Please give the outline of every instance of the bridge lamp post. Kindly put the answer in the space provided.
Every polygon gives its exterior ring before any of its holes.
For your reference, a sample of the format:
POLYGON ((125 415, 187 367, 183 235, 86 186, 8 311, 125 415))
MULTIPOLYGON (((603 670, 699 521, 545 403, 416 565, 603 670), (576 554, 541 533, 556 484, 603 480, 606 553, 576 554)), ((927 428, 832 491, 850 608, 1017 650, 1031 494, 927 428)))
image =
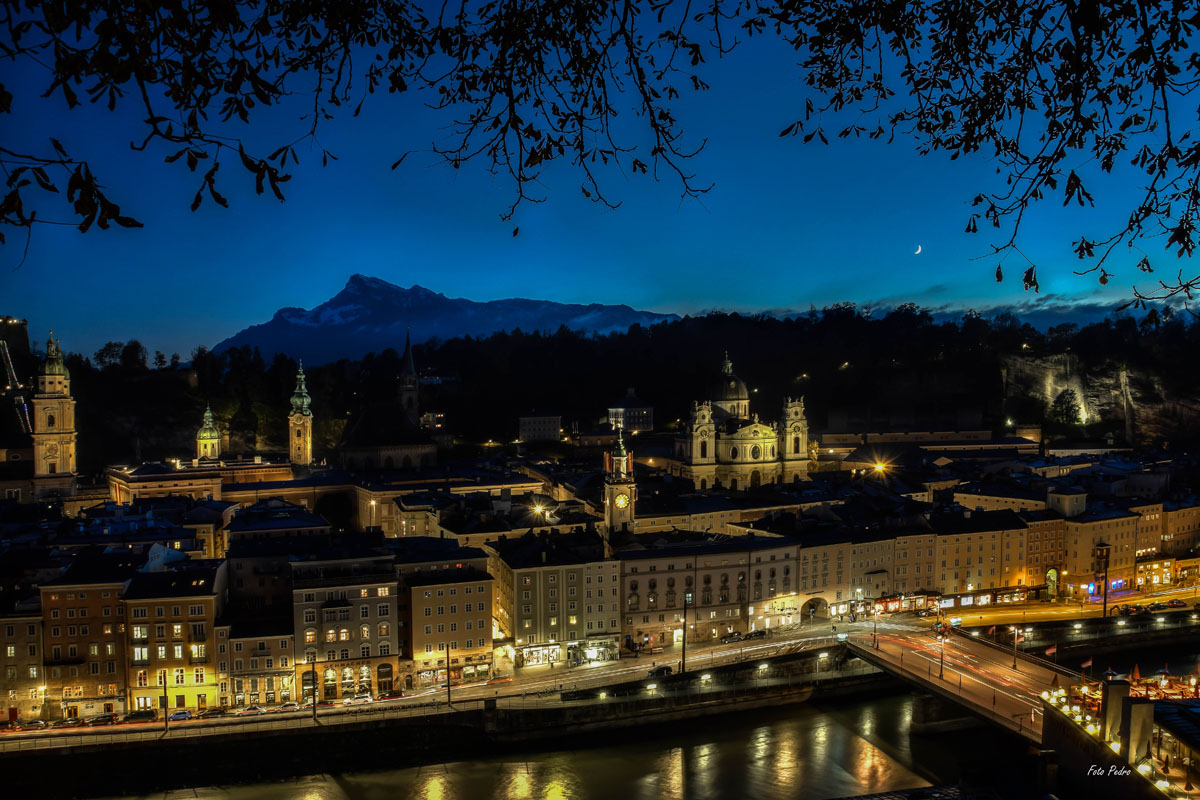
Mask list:
POLYGON ((877 634, 878 609, 873 607, 873 645, 875 649, 879 649, 877 634))
POLYGON ((1012 625, 1011 629, 1013 633, 1013 662, 1012 667, 1014 671, 1017 667, 1017 651, 1018 627, 1012 625))
POLYGON ((945 634, 939 634, 940 651, 939 666, 939 678, 940 680, 944 679, 944 646, 947 635, 945 634))

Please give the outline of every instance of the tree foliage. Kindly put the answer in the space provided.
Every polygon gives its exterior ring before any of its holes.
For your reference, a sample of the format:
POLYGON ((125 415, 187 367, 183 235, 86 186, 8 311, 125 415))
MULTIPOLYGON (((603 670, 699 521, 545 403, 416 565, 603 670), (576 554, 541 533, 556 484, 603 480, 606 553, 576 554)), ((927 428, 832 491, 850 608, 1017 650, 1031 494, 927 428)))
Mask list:
MULTIPOLYGON (((812 142, 851 137, 912 140, 921 153, 984 154, 998 164, 997 184, 977 192, 965 229, 1006 228, 992 246, 999 259, 1018 253, 1022 284, 1038 289, 1037 267, 1017 248, 1022 221, 1035 202, 1052 197, 1087 207, 1095 202, 1089 169, 1109 172, 1126 162, 1144 176, 1143 191, 1117 230, 1079 233, 1073 244, 1086 272, 1107 284, 1121 265, 1135 280, 1154 270, 1139 241, 1157 236, 1181 257, 1194 253, 1200 200, 1200 142, 1195 133, 1200 58, 1194 45, 1200 13, 1186 0, 998 0, 986 3, 856 0, 713 0, 702 7, 673 0, 580 0, 533 3, 510 0, 424 6, 411 2, 281 2, 277 0, 83 0, 67 4, 36 0, 0 0, 0 46, 6 59, 42 81, 35 87, 47 102, 135 109, 143 120, 143 136, 131 146, 196 174, 193 211, 206 202, 229 205, 217 182, 222 163, 250 173, 257 192, 281 199, 301 142, 313 145, 324 163, 336 157, 321 145, 320 130, 339 110, 357 115, 373 94, 422 91, 452 122, 430 147, 452 169, 477 160, 513 181, 513 205, 545 199, 534 189, 544 167, 562 159, 577 169, 583 194, 597 202, 616 205, 601 185, 606 168, 675 180, 685 196, 708 189, 686 166, 703 143, 702 134, 687 144, 673 106, 683 92, 706 90, 705 65, 752 38, 776 36, 792 48, 808 93, 780 134, 812 142), (292 98, 305 109, 294 136, 256 152, 236 129, 292 98), (641 128, 622 139, 613 124, 619 113, 636 117, 641 128)), ((68 153, 57 136, 34 148, 16 148, 0 137, 0 164, 7 174, 8 192, 0 203, 0 224, 31 230, 37 223, 64 222, 44 207, 65 180, 65 199, 80 230, 141 224, 121 211, 85 154, 68 153)), ((1181 272, 1133 295, 1132 303, 1183 294, 1189 300, 1200 279, 1181 272)), ((19 122, 28 111, 0 84, 0 112, 19 122)))
POLYGON ((1081 408, 1077 393, 1072 389, 1064 389, 1054 399, 1047 412, 1048 420, 1055 423, 1067 425, 1079 423, 1081 415, 1081 408))

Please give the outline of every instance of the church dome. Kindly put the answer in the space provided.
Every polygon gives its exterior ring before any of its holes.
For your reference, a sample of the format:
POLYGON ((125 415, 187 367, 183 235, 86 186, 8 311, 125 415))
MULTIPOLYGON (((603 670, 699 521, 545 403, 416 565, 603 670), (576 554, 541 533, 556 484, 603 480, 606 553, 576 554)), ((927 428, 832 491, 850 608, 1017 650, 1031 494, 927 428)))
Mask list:
POLYGON ((203 424, 196 436, 197 440, 220 440, 221 434, 214 424, 214 418, 210 407, 207 407, 203 418, 203 424))
POLYGON ((42 374, 48 376, 62 376, 69 380, 70 376, 69 370, 64 364, 62 351, 57 340, 55 341, 52 330, 47 345, 47 355, 42 374))
POLYGON ((708 393, 708 399, 713 402, 749 401, 749 392, 744 382, 733 373, 731 361, 726 353, 721 374, 716 377, 710 385, 708 393))

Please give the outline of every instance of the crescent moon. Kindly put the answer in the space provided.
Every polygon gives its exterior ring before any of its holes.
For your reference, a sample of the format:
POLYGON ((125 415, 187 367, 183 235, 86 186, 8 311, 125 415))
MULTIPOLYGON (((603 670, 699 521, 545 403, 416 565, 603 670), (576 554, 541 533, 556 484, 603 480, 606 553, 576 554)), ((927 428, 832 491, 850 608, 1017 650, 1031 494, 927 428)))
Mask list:
POLYGON ((920 244, 913 255, 919 255, 922 251, 922 247, 920 244))

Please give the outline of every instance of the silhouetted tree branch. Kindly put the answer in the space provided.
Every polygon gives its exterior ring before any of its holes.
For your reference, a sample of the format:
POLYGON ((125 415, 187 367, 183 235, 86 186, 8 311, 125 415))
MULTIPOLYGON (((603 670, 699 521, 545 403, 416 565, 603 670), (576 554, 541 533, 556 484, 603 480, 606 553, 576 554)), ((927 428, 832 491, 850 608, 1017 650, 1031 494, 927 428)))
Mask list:
MULTIPOLYGON (((227 206, 216 182, 222 158, 252 173, 259 195, 268 190, 280 200, 300 143, 313 145, 325 163, 335 157, 320 144, 320 126, 346 105, 356 116, 375 93, 433 92, 431 104, 455 121, 429 150, 453 169, 475 160, 513 181, 513 204, 501 215, 508 220, 522 202, 544 200, 533 189, 544 167, 560 159, 578 169, 583 193, 595 202, 616 206, 601 185, 604 167, 672 179, 687 197, 709 190, 686 166, 703 143, 684 145, 683 128, 670 107, 683 90, 704 91, 701 66, 755 36, 778 36, 794 49, 798 69, 811 91, 796 119, 779 134, 827 143, 830 137, 911 138, 920 153, 985 154, 998 164, 998 185, 976 193, 966 231, 977 232, 980 221, 1002 231, 990 254, 1003 258, 1016 250, 1025 215, 1036 202, 1052 196, 1086 207, 1094 203, 1089 168, 1109 173, 1124 159, 1144 175, 1143 191, 1119 229, 1078 236, 1072 246, 1103 285, 1126 263, 1134 279, 1154 270, 1139 242, 1161 236, 1164 248, 1189 257, 1195 249, 1200 189, 1200 141, 1194 137, 1200 58, 1194 46, 1200 11, 1184 0, 992 0, 982 3, 923 0, 711 0, 703 4, 670 0, 497 0, 422 6, 412 2, 234 0, 96 0, 67 3, 0 0, 0 56, 43 78, 44 101, 136 109, 145 122, 136 151, 171 146, 166 159, 199 174, 192 210, 208 199, 227 206), (296 135, 268 153, 251 152, 234 127, 291 98, 301 98, 306 111, 296 135), (640 120, 640 134, 613 126, 622 111, 640 120)), ((55 138, 39 151, 4 144, 0 148, 9 191, 0 203, 0 224, 24 228, 65 221, 39 211, 66 179, 66 200, 79 228, 141 225, 112 201, 87 160, 68 153, 55 138)), ((1180 296, 1190 301, 1200 278, 1182 271, 1151 289, 1134 288, 1130 305, 1180 296)), ((0 112, 21 119, 13 94, 0 85, 0 112)), ((1036 263, 1021 264, 1024 287, 1038 289, 1036 263)))

